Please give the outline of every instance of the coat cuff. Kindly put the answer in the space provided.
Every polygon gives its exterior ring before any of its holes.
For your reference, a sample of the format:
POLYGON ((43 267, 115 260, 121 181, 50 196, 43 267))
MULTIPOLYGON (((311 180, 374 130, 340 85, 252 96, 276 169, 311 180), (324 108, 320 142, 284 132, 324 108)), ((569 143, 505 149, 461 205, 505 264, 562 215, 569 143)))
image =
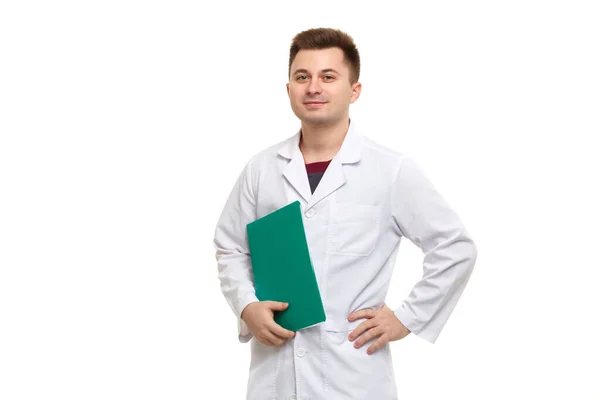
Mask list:
POLYGON ((401 323, 413 333, 417 336, 433 344, 434 344, 438 337, 439 333, 419 326, 419 325, 413 315, 406 309, 404 304, 403 304, 395 310, 394 309, 394 313, 401 323))
POLYGON ((241 318, 241 314, 247 305, 253 302, 257 302, 259 301, 255 294, 248 294, 237 304, 236 313, 237 320, 238 324, 238 339, 240 343, 245 343, 251 340, 253 336, 246 324, 241 318))

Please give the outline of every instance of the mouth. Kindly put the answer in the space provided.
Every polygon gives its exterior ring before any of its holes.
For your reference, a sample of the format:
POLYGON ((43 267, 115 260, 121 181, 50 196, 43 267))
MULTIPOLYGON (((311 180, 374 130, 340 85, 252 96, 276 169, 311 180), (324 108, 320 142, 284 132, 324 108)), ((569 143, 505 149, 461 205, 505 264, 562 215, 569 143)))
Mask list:
POLYGON ((327 103, 325 102, 309 101, 311 102, 305 102, 304 105, 308 108, 319 108, 325 105, 327 103))

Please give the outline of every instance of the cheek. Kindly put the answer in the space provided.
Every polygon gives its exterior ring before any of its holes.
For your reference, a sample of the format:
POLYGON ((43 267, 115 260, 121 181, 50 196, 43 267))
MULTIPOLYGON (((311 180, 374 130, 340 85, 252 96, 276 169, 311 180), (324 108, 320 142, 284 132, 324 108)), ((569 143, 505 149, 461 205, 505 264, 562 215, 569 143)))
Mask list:
POLYGON ((289 93, 290 100, 295 103, 299 101, 300 97, 298 92, 291 89, 289 93))
POLYGON ((301 102, 298 97, 299 96, 291 96, 290 98, 290 102, 292 106, 297 108, 298 106, 301 102))
POLYGON ((352 94, 352 92, 344 89, 340 90, 336 90, 336 91, 331 93, 332 97, 336 103, 342 103, 349 102, 352 94))

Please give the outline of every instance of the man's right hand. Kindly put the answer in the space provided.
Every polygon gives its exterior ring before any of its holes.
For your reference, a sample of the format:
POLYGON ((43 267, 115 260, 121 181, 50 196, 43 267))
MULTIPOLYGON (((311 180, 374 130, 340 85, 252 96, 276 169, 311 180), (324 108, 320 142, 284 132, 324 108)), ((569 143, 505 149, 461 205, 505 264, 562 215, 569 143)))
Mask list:
POLYGON ((275 322, 273 318, 275 311, 282 311, 288 308, 288 303, 272 301, 261 301, 251 303, 246 306, 242 312, 241 317, 248 327, 250 331, 259 342, 269 346, 280 346, 286 342, 286 340, 295 336, 295 332, 285 329, 275 322))

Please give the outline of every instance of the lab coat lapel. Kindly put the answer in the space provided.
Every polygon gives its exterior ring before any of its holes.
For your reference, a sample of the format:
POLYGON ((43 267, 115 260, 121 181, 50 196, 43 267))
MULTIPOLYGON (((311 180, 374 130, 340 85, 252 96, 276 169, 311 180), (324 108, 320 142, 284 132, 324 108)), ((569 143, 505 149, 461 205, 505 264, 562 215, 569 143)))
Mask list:
POLYGON ((283 174, 284 176, 294 189, 303 197, 306 202, 310 201, 311 195, 310 185, 309 183, 304 159, 299 147, 300 131, 295 136, 287 140, 279 150, 279 154, 286 158, 290 159, 290 161, 284 169, 283 174))
POLYGON ((356 124, 350 121, 350 125, 341 147, 338 153, 332 160, 313 194, 311 192, 303 156, 300 150, 299 146, 301 130, 298 131, 296 135, 285 141, 279 149, 278 153, 282 156, 290 160, 282 173, 292 186, 304 199, 308 203, 307 208, 308 209, 315 205, 345 184, 347 180, 344 170, 344 164, 349 164, 359 162, 361 157, 364 137, 357 129, 356 124))
POLYGON ((329 165, 316 188, 308 203, 307 210, 332 193, 340 187, 346 182, 346 178, 340 158, 339 152, 332 160, 329 165))
POLYGON ((339 151, 330 163, 319 183, 306 208, 309 209, 334 192, 345 184, 347 179, 344 169, 344 164, 351 164, 360 161, 362 153, 364 136, 359 132, 355 123, 351 119, 345 138, 339 151))

